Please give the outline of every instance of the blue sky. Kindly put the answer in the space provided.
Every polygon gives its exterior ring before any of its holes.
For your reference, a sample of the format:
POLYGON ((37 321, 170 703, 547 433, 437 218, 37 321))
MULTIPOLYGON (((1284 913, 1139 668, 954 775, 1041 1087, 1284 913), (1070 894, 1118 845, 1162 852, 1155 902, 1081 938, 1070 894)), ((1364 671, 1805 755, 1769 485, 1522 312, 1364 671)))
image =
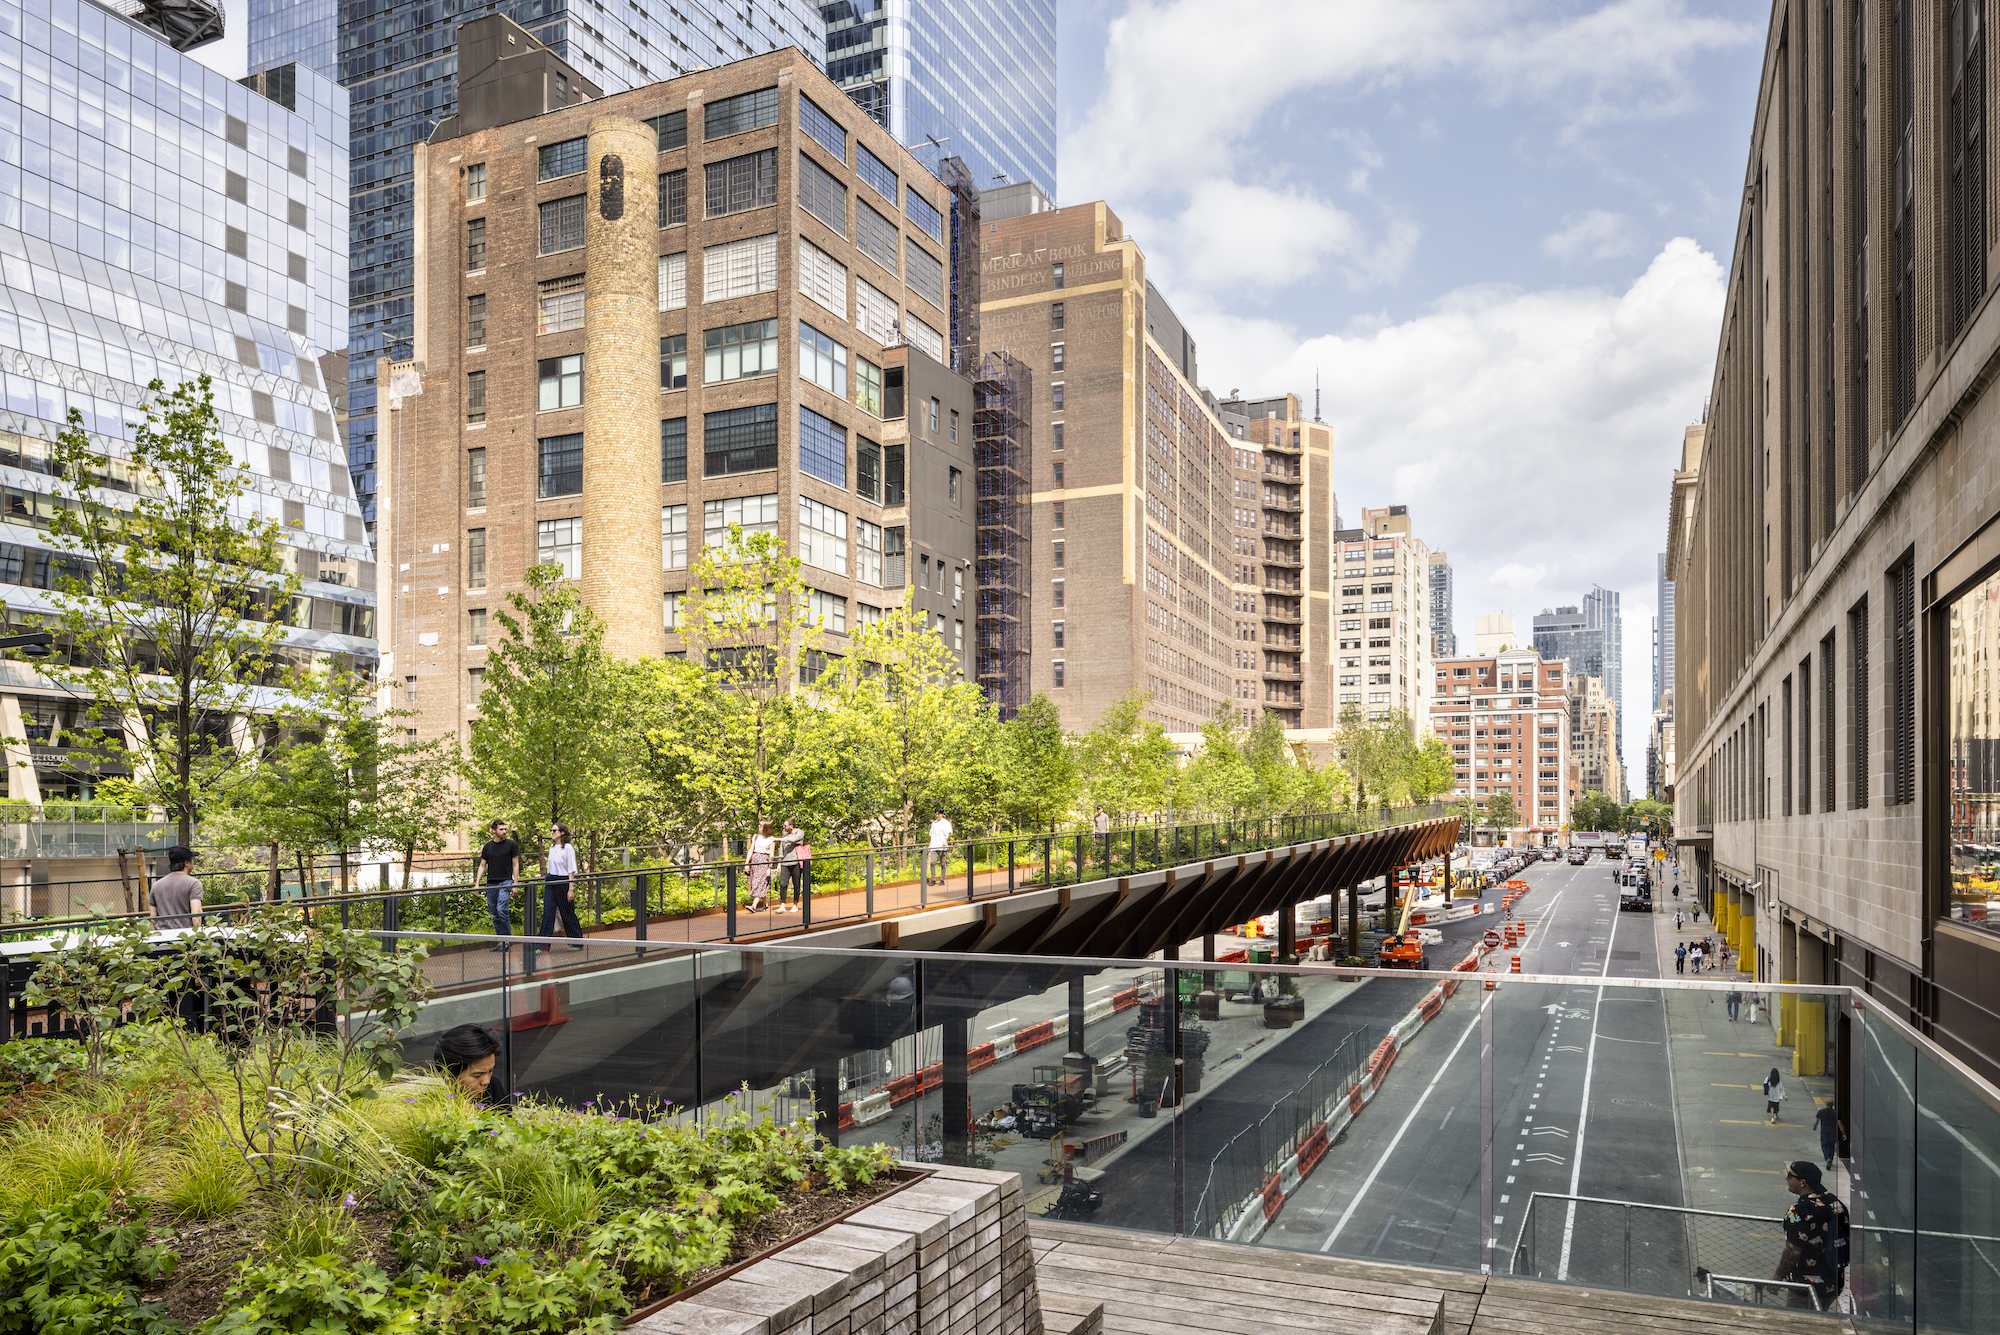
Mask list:
MULTIPOLYGON (((1655 553, 1663 548, 1669 481, 1685 425, 1698 418, 1708 386, 1769 7, 1722 0, 1059 0, 1060 203, 1107 199, 1147 253, 1151 274, 1198 339, 1202 377, 1217 394, 1297 392, 1309 405, 1316 368, 1336 435, 1335 486, 1349 523, 1364 505, 1408 504, 1424 539, 1454 559, 1461 645, 1481 612, 1514 612, 1524 634, 1536 610, 1576 602, 1594 582, 1622 591, 1625 616, 1625 754, 1632 783, 1643 783, 1655 553)), ((201 56, 217 69, 241 74, 243 21, 201 56)))
POLYGON ((1537 610, 1577 602, 1594 582, 1622 591, 1625 628, 1625 754, 1631 783, 1643 786, 1656 554, 1664 547, 1669 484, 1685 425, 1698 419, 1708 389, 1769 9, 1715 0, 1477 0, 1274 0, 1230 6, 1184 0, 1063 0, 1060 12, 1060 203, 1108 198, 1199 345, 1202 377, 1217 394, 1297 392, 1310 408, 1315 367, 1336 438, 1335 487, 1350 524, 1364 505, 1408 504, 1423 539, 1454 559, 1460 645, 1469 652, 1473 616, 1512 611, 1524 635, 1537 610))

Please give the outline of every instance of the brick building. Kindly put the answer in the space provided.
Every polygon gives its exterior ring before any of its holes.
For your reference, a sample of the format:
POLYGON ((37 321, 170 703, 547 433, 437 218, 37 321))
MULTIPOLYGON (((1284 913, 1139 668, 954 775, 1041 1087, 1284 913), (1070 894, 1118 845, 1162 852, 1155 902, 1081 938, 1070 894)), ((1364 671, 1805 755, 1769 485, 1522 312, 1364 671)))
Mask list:
POLYGON ((1325 591, 1324 573, 1315 584, 1301 551, 1332 516, 1330 468, 1303 465, 1330 439, 1288 410, 1281 422, 1238 437, 1199 382, 1194 341, 1146 275, 1145 257, 1104 202, 1007 215, 997 200, 981 223, 981 347, 1018 358, 1032 373, 1034 579, 1029 603, 1035 638, 1032 688, 1056 701, 1068 728, 1085 728, 1134 688, 1151 693, 1147 714, 1173 732, 1192 732, 1231 700, 1276 710, 1290 723, 1316 724, 1307 685, 1313 633, 1308 591, 1325 591), (1254 558, 1240 545, 1263 543, 1254 558))
POLYGON ((780 51, 584 103, 564 99, 575 73, 501 17, 463 27, 460 110, 417 149, 416 359, 383 378, 399 388, 384 437, 383 560, 395 562, 394 664, 432 735, 464 722, 476 699, 490 616, 537 562, 558 561, 608 624, 607 647, 625 657, 681 652, 676 626, 692 558, 731 524, 778 534, 802 561, 829 654, 840 654, 849 630, 912 594, 967 665, 971 651, 973 384, 950 369, 952 254, 977 202, 951 192, 795 51, 780 51))
POLYGON ((1431 695, 1432 636, 1431 631, 1430 552, 1414 534, 1406 506, 1364 508, 1362 527, 1333 534, 1339 563, 1336 659, 1331 668, 1336 681, 1336 715, 1350 709, 1364 710, 1370 720, 1381 721, 1400 711, 1410 719, 1414 730, 1422 730, 1431 695))
POLYGON ((1432 730, 1449 745, 1458 768, 1451 798, 1484 802, 1503 791, 1510 796, 1523 825, 1537 843, 1554 843, 1569 821, 1571 752, 1565 663, 1544 661, 1532 648, 1512 648, 1487 657, 1440 659, 1434 665, 1434 696, 1428 708, 1432 730))

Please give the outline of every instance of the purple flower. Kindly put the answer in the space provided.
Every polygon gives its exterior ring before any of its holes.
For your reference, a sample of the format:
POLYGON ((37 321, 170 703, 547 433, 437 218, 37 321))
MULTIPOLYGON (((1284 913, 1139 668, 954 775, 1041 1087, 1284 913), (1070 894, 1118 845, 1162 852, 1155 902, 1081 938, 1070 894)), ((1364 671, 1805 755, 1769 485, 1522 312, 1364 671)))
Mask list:
POLYGON ((344 1197, 342 1204, 343 1208, 350 1209, 356 1208, 358 1203, 352 1193, 347 1193, 344 1197))
POLYGON ((483 1266, 491 1264, 487 1257, 476 1256, 472 1259, 478 1264, 483 1266))

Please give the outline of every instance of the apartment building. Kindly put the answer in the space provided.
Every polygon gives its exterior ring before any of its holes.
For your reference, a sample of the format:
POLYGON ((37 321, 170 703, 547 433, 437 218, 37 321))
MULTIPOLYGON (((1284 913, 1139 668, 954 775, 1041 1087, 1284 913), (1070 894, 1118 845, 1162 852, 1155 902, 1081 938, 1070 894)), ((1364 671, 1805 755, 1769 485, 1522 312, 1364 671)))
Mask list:
POLYGON ((974 383, 947 368, 948 243, 967 229, 968 208, 796 52, 779 52, 577 105, 559 96, 565 70, 545 47, 504 55, 518 28, 495 16, 461 29, 461 110, 417 150, 416 359, 381 371, 397 387, 382 496, 385 560, 396 561, 395 668, 433 733, 457 728, 475 710, 491 615, 534 564, 557 561, 606 623, 610 651, 633 657, 685 651, 679 628, 692 560, 733 526, 777 534, 801 561, 828 654, 840 654, 854 629, 910 594, 970 672, 974 620, 974 383))
POLYGON ((1235 396, 1216 405, 1230 438, 1230 556, 1237 698, 1278 717, 1287 729, 1323 729, 1338 722, 1326 673, 1312 670, 1331 661, 1331 535, 1341 526, 1331 476, 1332 428, 1302 419, 1298 397, 1286 396, 1246 401, 1235 396), (1315 491, 1325 499, 1308 512, 1306 497, 1315 491))
POLYGON ((1016 192, 1013 213, 999 204, 981 220, 980 346, 1019 360, 1031 372, 1032 508, 1036 576, 1029 604, 1036 646, 1030 684, 1058 704, 1066 728, 1085 728, 1135 688, 1149 694, 1148 715, 1174 733, 1194 732, 1228 702, 1250 703, 1308 717, 1309 592, 1315 585, 1304 554, 1316 521, 1331 514, 1330 470, 1309 468, 1307 425, 1298 423, 1299 446, 1270 426, 1271 446, 1236 437, 1199 381, 1196 343, 1146 275, 1146 257, 1103 201, 1050 210, 1029 207, 1029 192, 1016 192), (1264 543, 1268 482, 1273 529, 1254 559, 1237 548, 1251 536, 1264 543))
POLYGON ((2000 910, 1983 888, 1996 846, 1987 812, 2000 781, 1989 761, 2000 733, 1990 666, 2000 573, 2000 401, 1991 375, 2000 337, 1990 258, 1995 239, 1984 6, 1839 5, 1807 42, 1798 26, 1820 15, 1773 7, 1703 432, 1689 431, 1673 484, 1666 566, 1675 588, 1676 844, 1684 864, 1767 979, 1850 984, 1917 1026, 1988 1079, 2000 1078, 2000 910))
POLYGON ((1458 650, 1455 630, 1454 573, 1446 552, 1435 551, 1430 554, 1429 576, 1431 653, 1434 658, 1456 657, 1458 650))
POLYGON ((1335 717, 1356 708, 1378 722, 1399 713, 1409 718, 1414 729, 1423 728, 1432 695, 1430 552, 1414 534, 1406 505, 1363 509, 1361 528, 1335 531, 1332 539, 1340 561, 1335 572, 1337 627, 1332 673, 1336 684, 1335 717))
POLYGON ((1524 828, 1540 844, 1556 843, 1571 817, 1570 776, 1572 766, 1567 665, 1543 660, 1532 648, 1513 648, 1489 656, 1441 659, 1434 666, 1434 696, 1428 705, 1430 729, 1451 748, 1457 771, 1451 798, 1483 803, 1502 792, 1509 796, 1524 828))
POLYGON ((1616 702, 1607 695, 1601 678, 1572 670, 1566 674, 1572 755, 1579 770, 1574 798, 1595 791, 1621 804, 1627 800, 1617 756, 1619 715, 1616 702))

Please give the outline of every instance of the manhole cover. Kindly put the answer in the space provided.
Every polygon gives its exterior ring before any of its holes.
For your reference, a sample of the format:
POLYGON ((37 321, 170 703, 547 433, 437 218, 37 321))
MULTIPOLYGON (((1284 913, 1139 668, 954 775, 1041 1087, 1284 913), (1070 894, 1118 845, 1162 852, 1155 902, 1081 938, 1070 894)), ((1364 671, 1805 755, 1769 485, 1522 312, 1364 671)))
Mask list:
POLYGON ((1614 1105, 1628 1107, 1652 1107, 1658 1106, 1649 1101, 1636 1099, 1622 1098, 1614 1098, 1609 1101, 1614 1105))

